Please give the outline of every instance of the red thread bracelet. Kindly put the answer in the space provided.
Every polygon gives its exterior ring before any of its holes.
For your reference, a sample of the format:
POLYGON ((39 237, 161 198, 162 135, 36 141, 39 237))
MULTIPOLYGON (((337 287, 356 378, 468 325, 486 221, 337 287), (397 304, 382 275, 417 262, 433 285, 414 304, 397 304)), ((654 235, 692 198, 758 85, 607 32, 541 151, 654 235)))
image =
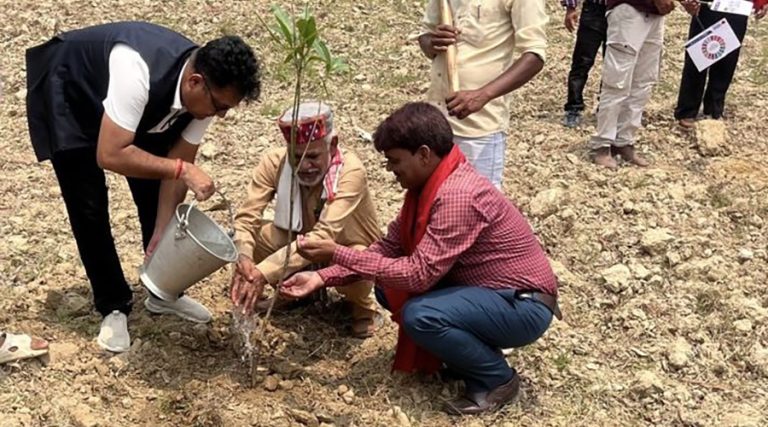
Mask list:
POLYGON ((183 171, 184 165, 184 163, 182 159, 177 159, 176 164, 175 170, 174 179, 177 180, 179 179, 183 171))

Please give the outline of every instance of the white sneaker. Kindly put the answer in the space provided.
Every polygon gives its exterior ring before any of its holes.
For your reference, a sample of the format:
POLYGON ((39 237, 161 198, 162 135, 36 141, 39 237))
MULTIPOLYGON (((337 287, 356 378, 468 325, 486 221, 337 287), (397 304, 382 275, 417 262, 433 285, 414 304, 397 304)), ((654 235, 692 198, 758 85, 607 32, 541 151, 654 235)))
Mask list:
POLYGON ((186 320, 198 323, 208 323, 211 319, 211 314, 206 307, 195 300, 187 296, 183 296, 179 298, 174 302, 165 301, 150 295, 145 301, 144 305, 147 310, 156 314, 174 314, 186 320))
POLYGON ((127 316, 122 312, 115 310, 104 318, 101 324, 100 331, 97 340, 97 344, 101 347, 112 352, 118 353, 127 351, 130 347, 130 338, 127 327, 127 316))

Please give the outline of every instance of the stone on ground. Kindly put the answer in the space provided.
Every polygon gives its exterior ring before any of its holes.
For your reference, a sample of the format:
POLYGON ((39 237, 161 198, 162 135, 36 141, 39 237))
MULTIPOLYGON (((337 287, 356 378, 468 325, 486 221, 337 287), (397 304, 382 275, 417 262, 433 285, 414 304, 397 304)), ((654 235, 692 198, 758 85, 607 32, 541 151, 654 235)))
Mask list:
POLYGON ((630 269, 625 264, 617 264, 600 272, 605 287, 610 291, 614 293, 620 293, 629 288, 629 284, 632 277, 630 269))
POLYGON ((671 343, 667 349, 666 353, 668 362, 670 367, 676 370, 682 369, 688 365, 693 354, 692 346, 683 338, 681 336, 671 343))
POLYGON ((564 189, 556 187, 539 192, 529 204, 528 211, 533 217, 545 218, 557 212, 560 207, 566 204, 567 195, 564 189))
POLYGON ((89 407, 84 404, 79 404, 74 408, 70 409, 69 414, 73 425, 77 427, 96 427, 100 425, 97 418, 89 407))
POLYGON ((756 369, 764 378, 768 378, 768 348, 764 347, 759 343, 756 343, 753 348, 750 357, 750 362, 756 369))
POLYGON ((662 392, 664 388, 663 383, 655 373, 647 370, 636 372, 634 381, 631 387, 631 391, 642 398, 651 396, 662 392))
POLYGON ((296 421, 301 424, 310 427, 319 427, 320 424, 316 416, 309 412, 301 410, 295 409, 289 409, 288 412, 291 417, 296 421))
POLYGON ((668 243, 674 239, 667 229, 661 228, 657 229, 651 229, 642 234, 640 245, 644 251, 652 255, 658 255, 664 253, 667 247, 668 243))
POLYGON ((722 156, 729 155, 731 151, 728 142, 728 133, 725 123, 721 120, 702 120, 697 123, 696 130, 696 142, 698 150, 702 156, 710 157, 715 156, 722 156))

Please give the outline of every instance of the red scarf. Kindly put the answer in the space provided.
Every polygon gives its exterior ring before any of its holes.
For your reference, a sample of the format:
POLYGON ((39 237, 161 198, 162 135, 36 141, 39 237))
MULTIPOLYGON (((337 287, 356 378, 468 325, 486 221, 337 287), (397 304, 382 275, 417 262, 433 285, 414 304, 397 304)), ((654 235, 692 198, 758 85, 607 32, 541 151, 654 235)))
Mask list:
POLYGON ((338 186, 339 179, 341 175, 343 162, 343 155, 340 146, 337 145, 332 151, 329 167, 323 180, 328 202, 334 201, 338 186))
MULTIPOLYGON (((400 237, 403 250, 407 255, 411 255, 424 235, 426 230, 432 205, 439 189, 446 179, 467 159, 455 144, 452 149, 440 162, 420 191, 408 190, 405 199, 400 215, 400 237)), ((403 330, 401 310, 406 301, 417 294, 399 290, 385 289, 384 291, 393 319, 399 325, 398 338, 394 363, 391 369, 411 373, 417 371, 423 371, 427 373, 434 373, 440 368, 441 362, 436 356, 417 346, 403 330)))

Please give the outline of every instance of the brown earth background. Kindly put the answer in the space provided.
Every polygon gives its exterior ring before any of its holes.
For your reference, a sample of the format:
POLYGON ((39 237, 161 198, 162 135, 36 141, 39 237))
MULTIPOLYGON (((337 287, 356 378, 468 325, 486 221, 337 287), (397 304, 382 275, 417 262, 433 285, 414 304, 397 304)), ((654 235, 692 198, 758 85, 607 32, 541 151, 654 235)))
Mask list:
MULTIPOLYGON (((548 1, 551 17, 549 59, 542 74, 514 95, 504 189, 528 217, 546 248, 561 281, 561 303, 567 319, 554 323, 543 339, 508 356, 524 377, 522 401, 495 414, 457 419, 440 413, 440 403, 456 391, 455 385, 389 374, 395 330, 390 321, 374 339, 355 341, 344 331, 345 315, 332 304, 275 316, 260 370, 267 379, 253 389, 240 356, 227 293, 230 272, 223 269, 189 291, 214 311, 214 322, 203 327, 165 316, 150 316, 141 305, 146 292, 136 284, 136 308, 130 318, 133 350, 117 357, 103 352, 94 343, 100 320, 90 307, 90 289, 81 266, 51 165, 35 163, 26 125, 24 49, 43 42, 57 32, 103 22, 136 19, 166 25, 200 42, 226 34, 239 34, 255 47, 266 68, 262 101, 236 110, 214 123, 206 137, 199 163, 236 202, 244 196, 247 177, 263 151, 281 141, 273 119, 290 102, 292 75, 255 19, 256 14, 269 17, 267 1, 0 1, 0 69, 5 95, 0 106, 0 319, 2 330, 32 333, 53 342, 49 362, 31 361, 0 367, 0 426, 318 426, 429 426, 596 425, 761 426, 768 422, 768 309, 765 223, 768 219, 768 142, 765 124, 768 113, 768 28, 751 20, 739 67, 727 103, 727 135, 714 123, 698 135, 679 132, 672 119, 689 19, 679 7, 668 19, 662 75, 646 111, 646 126, 639 136, 639 149, 654 162, 651 168, 600 169, 588 163, 584 143, 595 127, 591 112, 580 130, 566 130, 559 124, 573 39, 562 26, 563 12, 555 0, 548 1)), ((343 143, 364 158, 382 226, 395 216, 402 193, 360 131, 371 132, 385 115, 404 102, 424 98, 429 63, 406 37, 417 30, 424 1, 312 1, 323 37, 335 53, 347 59, 351 72, 328 83, 343 143)), ((135 284, 142 255, 135 211, 124 178, 108 173, 114 234, 127 276, 135 284)), ((593 106, 598 80, 591 79, 585 96, 593 106)))

